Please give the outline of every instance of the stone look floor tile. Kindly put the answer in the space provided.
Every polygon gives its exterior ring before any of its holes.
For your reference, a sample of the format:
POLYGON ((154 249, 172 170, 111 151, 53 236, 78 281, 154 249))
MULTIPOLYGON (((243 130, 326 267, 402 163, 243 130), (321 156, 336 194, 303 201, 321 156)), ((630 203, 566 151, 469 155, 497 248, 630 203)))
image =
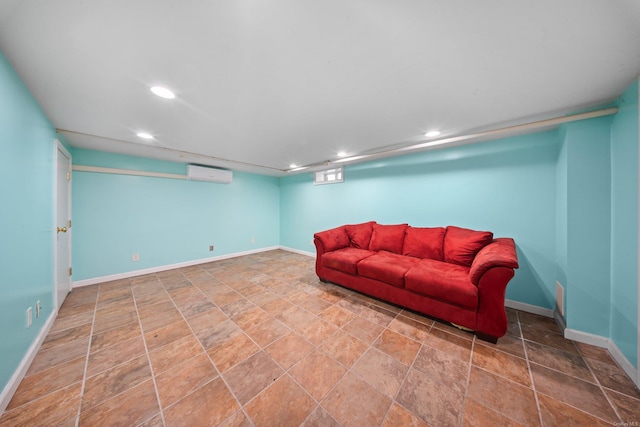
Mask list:
POLYGON ((396 427, 400 426, 413 427, 429 427, 429 425, 425 422, 404 408, 394 403, 389 410, 385 419, 381 427, 396 427))
POLYGON ((532 364, 531 369, 537 393, 541 393, 612 423, 618 421, 617 417, 613 409, 608 402, 603 392, 597 385, 551 370, 540 365, 532 364))
POLYGON ((417 370, 411 369, 396 398, 398 403, 412 412, 424 421, 431 425, 438 426, 457 426, 462 413, 463 408, 464 394, 461 393, 417 370))
POLYGON ((132 360, 101 372, 96 375, 86 379, 82 402, 82 410, 84 411, 97 405, 115 396, 132 388, 141 383, 151 379, 151 373, 146 355, 142 355, 132 360))
POLYGON ((142 337, 142 333, 139 324, 131 323, 126 325, 100 333, 93 335, 91 339, 91 347, 90 352, 94 353, 107 347, 113 346, 130 339, 137 337, 142 337))
POLYGON ((318 314, 319 317, 328 322, 338 327, 342 327, 348 323, 357 316, 353 313, 336 306, 331 306, 318 314))
POLYGON ((367 344, 346 332, 339 329, 334 335, 330 337, 319 347, 326 353, 346 367, 349 368, 355 363, 368 348, 367 344))
POLYGON ((568 375, 590 382, 595 383, 595 379, 587 364, 581 356, 573 353, 568 353, 558 349, 533 342, 527 341, 525 344, 529 361, 561 372, 568 375))
POLYGON ((245 406, 246 412, 253 421, 256 427, 269 427, 273 426, 286 427, 294 427, 300 425, 316 406, 312 398, 298 385, 287 375, 283 375, 255 398, 245 406))
POLYGON ((556 426, 556 425, 581 427, 582 426, 610 426, 611 424, 594 417, 588 414, 542 394, 538 394, 538 398, 543 426, 556 426))
POLYGON ((330 393, 322 403, 322 406, 339 422, 345 427, 376 426, 381 424, 391 404, 391 400, 351 373, 347 373, 343 379, 338 384, 330 393))
POLYGON ((476 345, 473 352, 472 361, 473 365, 486 370, 492 373, 519 383, 530 388, 531 384, 530 376, 526 360, 514 356, 510 354, 499 351, 489 346, 476 345))
POLYGON ((160 398, 160 402, 163 408, 166 408, 184 396, 189 394, 210 381, 217 376, 217 373, 208 357, 203 353, 190 359, 186 360, 156 377, 157 388, 160 398))
POLYGON ((441 330, 436 328, 432 328, 429 333, 429 334, 424 340, 424 344, 453 355, 465 362, 469 361, 471 352, 472 342, 468 340, 441 330))
POLYGON ((534 393, 532 389, 503 378, 484 370, 473 366, 471 371, 467 398, 470 398, 491 409, 513 420, 525 425, 539 425, 540 423, 534 393))
POLYGON ((300 360, 307 354, 311 352, 314 348, 313 344, 294 332, 291 332, 268 346, 264 350, 285 369, 288 369, 300 360))
POLYGON ((91 376, 120 364, 131 360, 145 353, 144 343, 141 336, 139 336, 105 348, 89 355, 87 370, 87 376, 91 376))
POLYGON ((423 346, 416 358, 414 363, 413 368, 425 374, 453 390, 463 393, 466 388, 469 371, 469 363, 462 361, 455 356, 441 351, 428 346, 423 346))
POLYGON ((35 425, 50 426, 59 425, 73 417, 74 421, 77 415, 82 384, 79 382, 64 388, 53 392, 39 399, 30 402, 15 409, 5 412, 0 419, 0 426, 5 427, 26 426, 35 425))
POLYGON ((318 406, 314 411, 313 410, 301 425, 300 423, 300 427, 342 427, 325 409, 320 406, 318 406))
POLYGON ((263 350, 225 372, 223 375, 232 392, 243 405, 279 378, 284 372, 263 350))
POLYGON ((427 337, 432 326, 433 322, 428 325, 402 315, 398 315, 388 326, 388 328, 417 342, 423 342, 427 337))
POLYGON ((314 273, 314 259, 281 250, 260 253, 74 289, 66 299, 53 325, 0 421, 0 427, 23 425, 135 425, 142 427, 213 425, 220 427, 247 427, 264 425, 341 426, 427 426, 608 425, 635 422, 640 419, 640 393, 606 350, 566 340, 552 319, 507 308, 508 332, 494 345, 450 325, 322 281, 314 273))
POLYGON ((276 319, 272 318, 248 330, 247 333, 256 343, 263 347, 265 347, 279 338, 287 334, 290 330, 288 327, 276 319))
POLYGON ((55 390, 61 389, 78 382, 83 379, 86 358, 83 357, 55 366, 51 368, 26 377, 23 379, 6 409, 11 410, 28 402, 45 396, 55 390))
POLYGON ((153 417, 159 410, 155 391, 152 380, 147 381, 96 406, 88 410, 81 413, 79 425, 94 426, 119 425, 136 425, 153 417))
POLYGON ((219 371, 223 372, 235 365, 245 360, 252 355, 258 352, 260 349, 245 333, 239 333, 223 341, 216 343, 207 351, 219 371))
POLYGON ((463 426, 474 427, 494 426, 515 427, 520 427, 525 425, 508 418, 501 414, 481 404, 470 398, 466 399, 463 424, 463 426))
POLYGON ((363 379, 377 390, 381 392, 391 399, 395 397, 408 371, 408 367, 398 361, 394 358, 374 348, 369 348, 356 363, 353 367, 351 371, 356 373, 363 379))
POLYGON ((182 399, 172 406, 164 410, 164 415, 167 426, 195 426, 205 420, 211 425, 216 425, 227 419, 240 408, 240 406, 220 377, 218 377, 182 399))
POLYGON ((315 350, 304 358, 291 369, 289 373, 312 397, 318 401, 322 400, 333 386, 343 377, 347 370, 328 356, 319 350, 315 350))
POLYGON ((202 347, 194 335, 189 335, 183 338, 149 352, 149 356, 154 375, 158 375, 184 361, 204 352, 202 347))
POLYGON ((408 366, 412 364, 417 354, 421 347, 421 344, 391 330, 386 329, 373 344, 374 347, 395 358, 402 363, 408 366))

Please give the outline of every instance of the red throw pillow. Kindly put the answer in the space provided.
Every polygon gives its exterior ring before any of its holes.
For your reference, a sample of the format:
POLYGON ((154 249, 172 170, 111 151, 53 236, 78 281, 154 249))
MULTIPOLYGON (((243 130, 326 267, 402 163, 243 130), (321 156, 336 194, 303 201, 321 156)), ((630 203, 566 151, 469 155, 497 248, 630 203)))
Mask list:
POLYGON ((444 261, 444 248, 445 228, 441 227, 429 228, 407 227, 402 254, 406 256, 410 256, 420 258, 426 258, 440 261, 444 261))
POLYGON ((444 261, 450 263, 470 267, 477 253, 485 246, 493 240, 493 232, 478 231, 452 226, 447 226, 444 242, 444 261))
POLYGON ((350 246, 355 248, 368 250, 371 238, 372 232, 372 225, 376 223, 373 221, 363 223, 350 225, 346 225, 345 228, 350 241, 350 246))
POLYGON ((398 254, 401 254, 403 246, 407 224, 391 225, 386 225, 374 224, 369 249, 373 251, 377 251, 384 250, 398 254))

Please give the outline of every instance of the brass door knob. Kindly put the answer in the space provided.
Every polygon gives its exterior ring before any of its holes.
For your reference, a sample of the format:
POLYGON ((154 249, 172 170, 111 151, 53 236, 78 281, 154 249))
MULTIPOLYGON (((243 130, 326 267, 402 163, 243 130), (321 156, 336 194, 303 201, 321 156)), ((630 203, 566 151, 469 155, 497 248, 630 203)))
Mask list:
POLYGON ((65 227, 57 227, 57 231, 58 233, 61 232, 65 233, 67 232, 67 228, 65 227))

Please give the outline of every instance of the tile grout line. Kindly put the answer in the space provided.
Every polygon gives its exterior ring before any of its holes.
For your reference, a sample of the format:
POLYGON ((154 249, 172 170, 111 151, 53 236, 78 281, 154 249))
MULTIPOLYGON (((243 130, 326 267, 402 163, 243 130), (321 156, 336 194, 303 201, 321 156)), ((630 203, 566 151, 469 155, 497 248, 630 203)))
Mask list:
POLYGON ((78 406, 78 410, 76 418, 75 427, 79 427, 79 424, 82 411, 82 406, 87 376, 90 354, 91 345, 93 338, 93 334, 97 313, 97 308, 101 289, 100 285, 96 293, 94 310, 93 311, 93 315, 87 348, 86 357, 81 387, 78 406))
MULTIPOLYGON (((139 312, 137 301, 135 297, 135 292, 132 286, 131 288, 132 298, 133 299, 136 315, 140 329, 142 339, 145 351, 145 355, 148 363, 151 375, 151 379, 153 383, 156 396, 156 399, 163 426, 166 426, 166 421, 164 415, 164 411, 161 403, 158 389, 156 380, 156 376, 151 361, 143 327, 139 312)), ((156 275, 156 279, 161 283, 160 279, 156 275)), ((148 419, 153 419, 153 415, 152 417, 148 419)), ((148 421, 147 419, 142 422, 148 421)))
POLYGON ((465 386, 465 390, 463 398, 461 411, 458 422, 458 426, 462 427, 466 408, 466 404, 468 396, 470 381, 471 373, 473 365, 473 357, 477 338, 475 333, 472 338, 471 350, 469 357, 469 365, 467 373, 467 378, 465 386))
MULTIPOLYGON (((215 370, 218 376, 223 382, 239 406, 239 409, 232 414, 226 419, 221 422, 223 423, 239 411, 243 413, 246 419, 253 425, 253 420, 249 417, 240 401, 214 362, 209 353, 195 332, 182 311, 175 302, 172 295, 168 292, 160 280, 162 286, 168 294, 171 301, 174 305, 187 325, 191 332, 215 370)), ((193 286, 197 288, 204 296, 208 300, 230 320, 229 316, 222 310, 220 306, 210 299, 198 286, 194 284, 181 272, 183 276, 193 286)), ((175 402, 174 402, 166 408, 171 408, 187 397, 191 395, 216 379, 217 378, 212 378, 211 380, 189 393, 183 396, 175 402)), ((216 280, 220 281, 223 285, 228 286, 223 282, 216 278, 214 275, 207 271, 210 276, 216 280)), ((161 411, 163 415, 163 422, 164 420, 164 410, 161 406, 161 411)))
POLYGON ((533 392, 537 410, 538 414, 538 418, 540 422, 540 425, 544 425, 544 421, 542 417, 542 413, 538 396, 538 393, 535 384, 533 374, 531 367, 531 362, 529 358, 527 347, 525 341, 519 314, 516 311, 516 315, 518 320, 518 324, 520 331, 520 337, 523 347, 525 359, 531 383, 531 388, 533 392))

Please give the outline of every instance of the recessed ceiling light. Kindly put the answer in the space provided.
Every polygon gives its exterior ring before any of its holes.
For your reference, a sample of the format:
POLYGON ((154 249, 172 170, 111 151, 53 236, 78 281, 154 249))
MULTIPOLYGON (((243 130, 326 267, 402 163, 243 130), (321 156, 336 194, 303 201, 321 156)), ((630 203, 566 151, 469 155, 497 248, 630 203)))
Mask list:
POLYGON ((434 137, 440 135, 441 132, 436 130, 434 130, 426 133, 425 134, 426 137, 434 137))
POLYGON ((143 132, 139 132, 138 134, 137 132, 137 136, 143 139, 145 139, 150 140, 155 138, 151 135, 151 134, 143 132))
POLYGON ((290 163, 289 168, 293 168, 291 169, 296 168, 299 167, 295 164, 291 164, 290 163))
POLYGON ((346 157, 348 155, 345 151, 341 151, 337 153, 337 156, 341 158, 346 157))
POLYGON ((158 86, 153 86, 150 90, 156 95, 163 98, 169 99, 173 99, 175 98, 175 94, 173 92, 166 88, 158 86))

